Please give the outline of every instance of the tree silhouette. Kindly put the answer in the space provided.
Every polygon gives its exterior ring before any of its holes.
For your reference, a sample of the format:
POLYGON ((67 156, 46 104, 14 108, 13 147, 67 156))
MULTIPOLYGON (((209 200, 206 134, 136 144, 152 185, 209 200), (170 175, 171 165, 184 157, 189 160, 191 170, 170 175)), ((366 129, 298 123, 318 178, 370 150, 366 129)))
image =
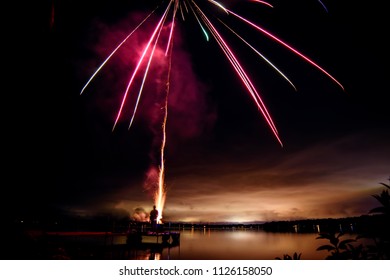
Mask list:
MULTIPOLYGON (((379 183, 384 186, 387 188, 387 189, 386 189, 382 190, 381 194, 376 194, 372 195, 379 203, 380 201, 381 206, 374 208, 369 211, 369 213, 375 213, 384 214, 386 217, 388 219, 390 215, 390 197, 388 189, 390 189, 390 185, 383 183, 379 183)), ((390 182, 390 178, 389 176, 389 180, 390 182)))
MULTIPOLYGON (((350 259, 354 260, 363 259, 381 259, 386 260, 390 259, 390 196, 389 192, 390 188, 390 184, 380 183, 382 185, 386 188, 379 194, 375 194, 371 195, 380 203, 380 206, 373 208, 367 213, 376 216, 374 220, 370 219, 367 225, 365 223, 365 233, 359 235, 354 239, 340 239, 345 234, 342 232, 330 232, 320 233, 316 239, 327 239, 330 244, 323 245, 317 248, 317 251, 326 250, 331 253, 325 259, 340 260, 345 260, 350 259), (366 239, 371 242, 357 242, 361 239, 366 239), (356 246, 352 245, 355 241, 358 245, 356 246)), ((301 254, 294 253, 292 257, 287 254, 283 255, 283 260, 298 260, 301 258, 301 254)), ((275 259, 281 260, 282 258, 276 257, 275 259)), ((390 176, 388 180, 390 181, 390 176)))
POLYGON ((336 235, 336 233, 320 233, 318 237, 315 239, 328 239, 330 243, 330 245, 323 245, 317 248, 317 251, 322 250, 327 250, 332 253, 330 255, 325 258, 328 259, 339 260, 342 259, 352 259, 356 257, 356 255, 353 255, 352 252, 358 250, 349 243, 356 242, 356 240, 354 239, 346 239, 342 240, 339 238, 345 234, 341 232, 336 235))
MULTIPOLYGON (((389 193, 390 185, 383 183, 379 183, 388 189, 381 190, 383 191, 379 194, 372 195, 381 205, 370 210, 369 213, 377 215, 380 220, 380 226, 374 231, 364 235, 358 237, 360 238, 368 238, 372 240, 374 244, 367 246, 368 258, 377 259, 390 259, 390 197, 389 193)), ((388 180, 390 181, 390 176, 388 180)))

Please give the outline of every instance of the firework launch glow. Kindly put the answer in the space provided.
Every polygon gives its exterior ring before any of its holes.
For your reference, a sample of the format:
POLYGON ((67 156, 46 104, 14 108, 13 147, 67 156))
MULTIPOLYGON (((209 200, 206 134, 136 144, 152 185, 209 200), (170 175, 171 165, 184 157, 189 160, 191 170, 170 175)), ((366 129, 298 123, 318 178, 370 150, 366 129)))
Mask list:
MULTIPOLYGON (((168 119, 170 83, 172 58, 175 54, 174 49, 175 28, 178 23, 184 23, 189 16, 195 18, 206 41, 214 40, 232 67, 238 80, 242 82, 244 88, 251 98, 278 143, 283 147, 283 142, 273 119, 259 92, 245 67, 239 60, 233 46, 231 46, 221 32, 221 27, 230 32, 254 52, 296 90, 294 83, 273 63, 267 58, 245 38, 237 32, 232 24, 225 23, 228 17, 230 22, 238 21, 245 24, 248 28, 253 29, 270 39, 321 72, 344 91, 343 85, 337 79, 311 59, 286 42, 251 20, 227 7, 222 3, 212 0, 205 1, 185 0, 163 1, 134 27, 100 65, 81 90, 80 94, 84 94, 91 83, 100 71, 121 47, 125 49, 126 45, 137 32, 142 32, 140 27, 148 22, 154 24, 154 29, 150 32, 148 40, 144 42, 144 46, 128 80, 127 85, 123 92, 122 99, 114 121, 113 131, 122 117, 129 95, 135 91, 137 96, 133 105, 128 128, 131 128, 135 120, 148 75, 152 68, 152 64, 158 59, 158 64, 163 63, 165 69, 161 78, 165 87, 159 89, 159 93, 165 97, 160 100, 164 100, 160 106, 162 112, 161 116, 161 134, 160 157, 158 169, 159 174, 154 197, 154 203, 159 213, 158 221, 161 221, 166 197, 166 187, 164 182, 165 172, 165 150, 167 142, 166 128, 168 119), (138 76, 142 76, 139 88, 135 89, 137 85, 135 81, 138 76), (161 49, 164 54, 164 58, 159 54, 161 49)), ((273 8, 273 5, 265 1, 247 0, 254 5, 262 4, 267 8, 273 8)), ((323 7, 328 12, 323 3, 318 1, 323 7)))

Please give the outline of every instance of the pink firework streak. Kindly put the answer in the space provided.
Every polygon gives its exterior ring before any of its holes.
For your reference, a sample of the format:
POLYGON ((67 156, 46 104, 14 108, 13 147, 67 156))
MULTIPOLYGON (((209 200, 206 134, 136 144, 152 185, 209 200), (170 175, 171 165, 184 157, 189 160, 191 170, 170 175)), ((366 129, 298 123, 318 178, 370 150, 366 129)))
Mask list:
MULTIPOLYGON (((215 40, 225 56, 230 63, 238 78, 243 84, 245 89, 254 102, 278 143, 283 147, 283 144, 276 126, 269 112, 258 91, 244 67, 240 62, 234 52, 211 19, 207 12, 209 7, 202 7, 196 0, 171 0, 166 2, 164 1, 140 22, 116 47, 96 70, 82 89, 80 95, 84 92, 88 86, 107 62, 142 25, 153 20, 152 15, 157 17, 155 26, 149 37, 138 60, 125 88, 119 108, 112 129, 114 130, 117 124, 120 119, 130 91, 134 85, 134 79, 143 72, 143 77, 129 123, 129 129, 130 129, 136 116, 139 104, 147 77, 152 64, 156 49, 158 44, 165 40, 165 54, 167 62, 167 73, 164 103, 162 107, 164 113, 161 122, 162 137, 160 151, 160 160, 158 182, 155 182, 158 186, 154 196, 154 202, 159 212, 159 221, 161 221, 166 197, 166 190, 164 181, 165 173, 165 149, 167 140, 166 135, 166 128, 169 104, 168 99, 170 88, 170 76, 176 20, 179 14, 183 23, 188 15, 194 16, 208 42, 211 36, 215 40), (163 14, 157 16, 158 11, 163 14)), ((231 10, 226 8, 219 2, 213 0, 209 0, 205 2, 217 7, 223 11, 225 15, 234 17, 260 32, 296 55, 320 71, 328 77, 343 90, 345 89, 340 82, 324 69, 311 59, 294 48, 289 44, 245 17, 238 14, 231 10)), ((274 64, 229 26, 220 19, 217 15, 213 14, 213 18, 215 18, 233 34, 238 38, 267 63, 284 79, 296 89, 293 83, 274 64)), ((273 8, 271 4, 265 1, 253 0, 248 0, 254 4, 259 3, 268 7, 273 8)))

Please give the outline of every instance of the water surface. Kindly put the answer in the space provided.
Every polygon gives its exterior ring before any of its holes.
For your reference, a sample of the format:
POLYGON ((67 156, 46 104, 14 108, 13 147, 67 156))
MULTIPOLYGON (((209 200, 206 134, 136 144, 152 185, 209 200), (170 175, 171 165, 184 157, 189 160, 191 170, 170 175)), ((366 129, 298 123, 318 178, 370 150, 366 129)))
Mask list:
POLYGON ((186 260, 229 260, 234 259, 262 260, 272 260, 278 257, 283 259, 283 255, 287 254, 291 256, 296 252, 302 254, 300 259, 308 259, 312 260, 323 259, 328 255, 328 251, 319 251, 315 250, 321 245, 328 244, 327 240, 319 240, 315 238, 319 235, 315 233, 272 233, 259 230, 214 230, 210 229, 200 230, 189 230, 181 230, 180 244, 174 247, 159 249, 132 250, 128 257, 134 259, 163 259, 186 260))

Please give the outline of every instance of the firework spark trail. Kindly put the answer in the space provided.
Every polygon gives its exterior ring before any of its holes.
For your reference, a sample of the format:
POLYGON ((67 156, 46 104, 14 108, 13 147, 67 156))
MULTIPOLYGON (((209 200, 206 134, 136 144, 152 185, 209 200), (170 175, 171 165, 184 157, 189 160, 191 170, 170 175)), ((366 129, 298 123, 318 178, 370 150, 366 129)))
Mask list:
POLYGON ((172 23, 171 30, 169 36, 169 37, 165 54, 165 56, 167 56, 171 40, 172 40, 173 33, 175 25, 175 21, 176 15, 178 8, 179 0, 174 0, 175 2, 174 9, 172 17, 172 23))
POLYGON ((221 20, 219 19, 220 22, 234 34, 243 42, 247 45, 257 54, 273 68, 288 82, 289 82, 292 87, 297 91, 297 89, 296 87, 288 77, 281 71, 270 61, 262 54, 255 48, 244 39, 236 32, 221 20))
POLYGON ((165 102, 164 107, 164 117, 162 125, 162 133, 163 135, 161 147, 159 176, 158 189, 156 192, 155 197, 155 204, 157 209, 159 213, 157 220, 158 221, 160 222, 163 216, 162 215, 165 203, 166 196, 165 183, 164 178, 165 180, 165 157, 166 135, 166 126, 168 114, 168 105, 169 87, 170 65, 169 67, 168 74, 168 78, 166 94, 165 102))
POLYGON ((191 5, 190 4, 191 11, 192 9, 193 14, 197 21, 201 29, 205 36, 207 41, 209 41, 209 37, 207 32, 200 21, 198 16, 191 5))
POLYGON ((262 4, 263 4, 272 8, 273 8, 273 5, 267 2, 259 0, 253 0, 251 1, 256 2, 262 4))
POLYGON ((279 143, 283 146, 283 144, 279 136, 275 125, 268 111, 256 89, 250 79, 237 59, 234 54, 223 39, 222 37, 201 9, 194 3, 202 18, 205 24, 206 24, 226 56, 230 62, 252 97, 258 108, 261 112, 263 116, 268 124, 279 143))
POLYGON ((179 3, 179 7, 182 18, 183 21, 185 21, 184 13, 182 7, 181 3, 180 5, 179 3))
POLYGON ((165 203, 166 198, 165 177, 165 150, 167 137, 166 134, 166 127, 168 116, 168 100, 170 89, 170 79, 172 63, 173 41, 173 37, 169 42, 170 46, 168 46, 169 51, 168 62, 167 80, 166 87, 166 91, 164 109, 164 117, 162 125, 162 131, 163 137, 161 145, 161 160, 160 165, 159 182, 158 189, 156 193, 155 202, 156 207, 159 213, 157 220, 159 222, 161 222, 163 216, 162 215, 165 203))
POLYGON ((309 58, 277 37, 269 32, 241 16, 235 13, 228 9, 226 9, 228 12, 241 20, 247 23, 251 26, 255 28, 271 38, 290 50, 318 69, 326 75, 342 88, 344 92, 344 88, 342 84, 330 74, 325 70, 309 58))
POLYGON ((188 9, 187 5, 185 1, 180 2, 183 3, 187 13, 188 13, 188 9))
POLYGON ((165 21, 172 2, 170 2, 167 7, 163 15, 157 25, 152 35, 151 36, 149 41, 145 48, 139 61, 134 71, 132 76, 129 81, 127 87, 123 96, 121 104, 117 114, 117 116, 113 126, 112 130, 114 130, 120 117, 127 97, 129 90, 141 64, 149 48, 159 29, 163 24, 164 20, 165 21))
POLYGON ((141 21, 127 36, 121 43, 117 45, 117 46, 104 61, 92 75, 82 89, 80 93, 80 95, 83 93, 90 83, 107 62, 116 52, 128 39, 149 17, 157 10, 157 8, 154 10, 141 21))
POLYGON ((318 0, 318 1, 322 6, 325 10, 327 13, 328 11, 328 9, 327 8, 321 0, 318 0))
POLYGON ((213 0, 208 0, 209 2, 215 5, 220 8, 227 14, 228 14, 228 12, 224 7, 223 5, 213 0))
POLYGON ((158 34, 156 37, 153 47, 149 56, 148 64, 147 64, 141 84, 139 92, 137 96, 136 102, 134 107, 132 116, 129 124, 128 129, 130 129, 133 123, 138 107, 142 94, 144 85, 147 77, 152 60, 153 59, 157 44, 163 28, 162 29, 162 24, 159 29, 158 34))

